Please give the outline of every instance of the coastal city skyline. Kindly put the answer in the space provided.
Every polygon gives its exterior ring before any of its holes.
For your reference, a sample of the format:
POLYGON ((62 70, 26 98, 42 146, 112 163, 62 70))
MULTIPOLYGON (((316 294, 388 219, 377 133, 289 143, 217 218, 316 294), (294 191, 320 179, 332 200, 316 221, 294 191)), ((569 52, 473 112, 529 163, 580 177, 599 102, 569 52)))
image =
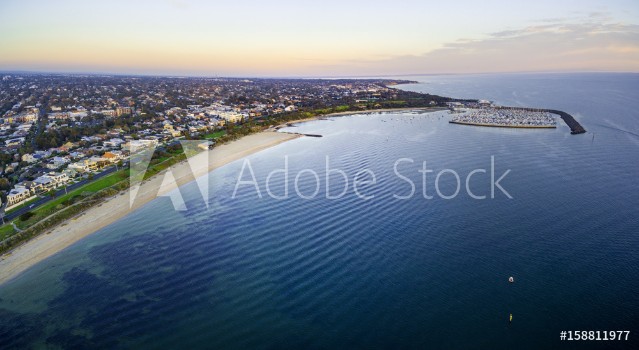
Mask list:
POLYGON ((489 73, 504 72, 639 71, 639 6, 631 1, 598 2, 594 1, 576 2, 572 1, 523 3, 497 2, 479 3, 464 1, 451 4, 410 1, 400 4, 377 1, 344 5, 333 1, 312 5, 283 0, 267 4, 243 4, 239 2, 217 1, 213 4, 199 1, 176 0, 157 2, 95 2, 65 1, 52 3, 37 1, 6 1, 0 5, 0 71, 160 75, 280 77, 370 76, 408 74, 489 73), (29 25, 24 25, 24 16, 29 17, 29 25))

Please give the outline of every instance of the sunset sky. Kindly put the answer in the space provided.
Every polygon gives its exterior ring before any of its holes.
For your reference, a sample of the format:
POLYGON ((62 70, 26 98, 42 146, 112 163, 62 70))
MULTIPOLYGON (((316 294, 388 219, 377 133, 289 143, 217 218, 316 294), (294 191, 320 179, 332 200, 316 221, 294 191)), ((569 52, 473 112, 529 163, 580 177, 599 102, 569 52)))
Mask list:
POLYGON ((547 71, 639 71, 639 1, 457 1, 350 1, 325 0, 321 1, 280 0, 272 1, 142 1, 65 1, 0 0, 0 71, 19 70, 57 72, 221 76, 349 76, 405 74, 547 71))

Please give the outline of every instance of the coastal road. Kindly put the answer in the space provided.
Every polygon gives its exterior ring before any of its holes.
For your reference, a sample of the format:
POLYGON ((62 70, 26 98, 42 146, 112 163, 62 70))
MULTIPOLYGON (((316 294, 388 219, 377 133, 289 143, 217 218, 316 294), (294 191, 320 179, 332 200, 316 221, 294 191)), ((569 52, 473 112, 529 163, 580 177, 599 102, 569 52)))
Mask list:
MULTIPOLYGON (((54 199, 47 195, 41 195, 37 200, 28 206, 22 207, 10 213, 5 215, 4 220, 5 223, 10 221, 29 211, 37 209, 40 206, 54 199)), ((72 184, 67 187, 67 192, 74 190, 88 183, 96 180, 102 177, 112 173, 116 171, 116 166, 112 166, 107 168, 101 172, 94 175, 93 180, 84 179, 76 183, 72 184)), ((66 194, 65 189, 60 189, 56 191, 56 198, 60 196, 66 194)))

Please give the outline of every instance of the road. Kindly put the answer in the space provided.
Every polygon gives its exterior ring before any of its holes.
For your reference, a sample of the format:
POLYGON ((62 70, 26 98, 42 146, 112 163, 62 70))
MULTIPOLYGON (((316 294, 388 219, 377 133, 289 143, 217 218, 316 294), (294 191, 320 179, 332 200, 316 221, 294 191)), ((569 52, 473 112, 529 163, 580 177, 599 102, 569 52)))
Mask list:
MULTIPOLYGON (((4 216, 4 222, 8 222, 29 211, 37 209, 40 206, 54 199, 50 196, 45 194, 40 196, 36 201, 32 203, 28 206, 22 207, 4 216)), ((94 175, 93 180, 84 179, 76 183, 72 184, 68 186, 66 191, 69 192, 82 186, 88 183, 96 180, 102 177, 112 173, 116 171, 116 166, 112 166, 105 169, 101 172, 94 175)), ((60 196, 66 194, 65 189, 60 189, 56 191, 56 198, 60 196)))

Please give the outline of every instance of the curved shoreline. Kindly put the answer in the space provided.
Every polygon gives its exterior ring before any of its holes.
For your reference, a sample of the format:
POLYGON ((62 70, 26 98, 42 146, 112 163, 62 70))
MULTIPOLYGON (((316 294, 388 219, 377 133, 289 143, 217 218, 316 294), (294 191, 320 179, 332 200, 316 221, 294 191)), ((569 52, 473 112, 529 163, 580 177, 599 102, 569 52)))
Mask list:
POLYGON ((156 198, 160 194, 166 193, 231 162, 235 161, 268 148, 273 147, 287 141, 301 137, 301 135, 268 131, 263 131, 220 146, 196 156, 203 156, 208 157, 208 162, 196 162, 194 169, 190 167, 186 160, 176 164, 144 181, 137 193, 135 202, 130 208, 129 195, 129 189, 120 193, 89 209, 22 244, 4 255, 0 256, 0 285, 13 279, 32 266, 61 251, 78 241, 115 222, 156 198), (176 182, 167 186, 163 185, 164 175, 168 170, 172 171, 176 182), (205 165, 197 168, 197 164, 205 165))
POLYGON ((273 130, 293 124, 332 117, 376 113, 418 111, 434 112, 448 109, 441 107, 407 107, 384 109, 338 112, 290 121, 276 127, 221 145, 201 154, 209 157, 209 161, 201 163, 209 166, 193 169, 188 166, 186 160, 176 164, 144 181, 137 193, 135 202, 130 206, 128 193, 129 189, 105 200, 101 203, 67 220, 0 256, 0 285, 6 283, 36 264, 61 251, 78 241, 115 222, 154 199, 160 194, 165 193, 185 184, 194 180, 224 165, 287 141, 298 138, 304 135, 288 132, 277 132, 273 130), (175 184, 168 186, 162 186, 164 175, 169 169, 173 172, 175 179, 175 184))
POLYGON ((338 116, 342 116, 382 112, 424 111, 433 112, 448 109, 440 107, 416 107, 412 108, 401 108, 338 112, 290 121, 277 127, 253 134, 220 146, 201 154, 209 157, 209 161, 201 163, 209 166, 196 169, 189 168, 186 160, 176 164, 144 181, 136 195, 136 200, 130 208, 128 189, 81 213, 38 235, 8 252, 0 256, 0 285, 11 280, 34 265, 63 250, 78 241, 115 222, 154 199, 160 194, 173 190, 176 186, 162 186, 164 175, 170 169, 173 173, 178 187, 194 180, 222 166, 260 151, 303 136, 301 134, 286 132, 273 132, 274 129, 292 124, 338 116))

